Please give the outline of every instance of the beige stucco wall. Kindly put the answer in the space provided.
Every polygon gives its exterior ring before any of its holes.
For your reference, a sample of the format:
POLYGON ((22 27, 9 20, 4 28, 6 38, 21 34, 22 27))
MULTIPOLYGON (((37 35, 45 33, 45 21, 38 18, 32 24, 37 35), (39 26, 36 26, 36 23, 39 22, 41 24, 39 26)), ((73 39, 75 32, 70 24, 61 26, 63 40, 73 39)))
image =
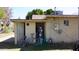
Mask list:
POLYGON ((77 40, 78 40, 78 22, 77 18, 55 18, 53 19, 52 17, 51 21, 46 22, 46 35, 47 41, 49 37, 50 39, 50 37, 54 40, 52 41, 59 42, 63 41, 66 42, 73 42, 77 40), (59 28, 63 31, 62 32, 60 35, 57 31, 53 30, 53 26, 55 23, 59 24, 59 28), (65 26, 64 24, 64 20, 67 20, 65 19, 69 20, 69 26, 65 26))
POLYGON ((35 37, 36 37, 36 25, 35 25, 35 22, 25 22, 25 28, 26 28, 26 35, 29 42, 31 43, 34 43, 35 42, 35 37), (29 23, 29 25, 27 26, 27 23, 29 23), (32 35, 33 34, 33 36, 32 35), (32 38, 33 37, 33 38, 32 38))
MULTIPOLYGON (((69 42, 73 42, 77 40, 78 40, 78 18, 70 18, 66 17, 68 18, 62 17, 58 17, 60 18, 51 18, 47 20, 46 19, 45 26, 45 36, 47 41, 49 38, 53 38, 51 39, 55 42, 62 42, 60 41, 69 42), (54 30, 54 25, 55 23, 59 24, 59 27, 62 31, 60 35, 57 31, 54 30), (64 24, 64 20, 67 20, 65 19, 69 20, 69 26, 65 26, 64 24)), ((29 22, 25 22, 25 34, 27 37, 30 43, 31 43, 35 42, 36 38, 35 40, 36 34, 36 22, 31 22, 33 21, 29 22), (31 33, 32 34, 34 35, 32 39, 31 33), (27 26, 27 23, 29 23, 29 26, 27 26)), ((24 22, 14 22, 15 24, 15 44, 17 44, 17 42, 22 40, 24 37, 24 22)))
POLYGON ((16 44, 19 43, 17 44, 21 43, 21 42, 24 38, 24 23, 20 22, 22 23, 18 22, 15 22, 15 31, 14 29, 15 33, 15 44, 16 44))

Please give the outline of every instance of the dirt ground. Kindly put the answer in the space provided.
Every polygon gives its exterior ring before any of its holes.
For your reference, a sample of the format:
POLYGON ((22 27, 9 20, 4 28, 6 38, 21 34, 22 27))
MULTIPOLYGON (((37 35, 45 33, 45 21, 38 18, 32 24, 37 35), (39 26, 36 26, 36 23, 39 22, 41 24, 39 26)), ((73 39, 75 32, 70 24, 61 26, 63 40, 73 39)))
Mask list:
POLYGON ((14 33, 12 32, 10 33, 4 33, 0 34, 0 51, 19 51, 21 49, 19 48, 15 48, 14 43, 14 33))
MULTIPOLYGON (((40 47, 38 47, 36 48, 36 47, 31 47, 29 46, 28 47, 26 46, 26 47, 19 47, 14 44, 14 39, 15 37, 14 37, 14 33, 12 32, 11 33, 3 33, 3 34, 0 34, 0 51, 36 51, 37 48, 37 51, 39 51, 39 49, 44 48, 44 47, 42 47, 40 48, 40 47)), ((73 51, 71 49, 60 49, 60 50, 54 49, 52 50, 52 49, 50 50, 48 49, 48 50, 45 50, 43 49, 43 51, 73 51)), ((47 49, 47 47, 45 47, 47 49)), ((59 44, 58 44, 59 45, 59 44)), ((48 48, 49 48, 49 47, 48 48)))

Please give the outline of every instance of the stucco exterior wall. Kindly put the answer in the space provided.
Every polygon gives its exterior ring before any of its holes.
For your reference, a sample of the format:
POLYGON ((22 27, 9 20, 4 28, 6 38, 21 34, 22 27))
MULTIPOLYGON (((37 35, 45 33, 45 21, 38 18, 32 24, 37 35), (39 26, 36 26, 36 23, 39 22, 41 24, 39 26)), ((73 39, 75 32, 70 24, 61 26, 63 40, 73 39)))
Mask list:
POLYGON ((26 33, 27 39, 29 42, 30 43, 34 43, 35 42, 36 32, 36 27, 35 22, 26 22, 25 25, 26 33), (27 25, 28 24, 30 25, 27 25))
MULTIPOLYGON (((51 17, 53 18, 49 18, 44 21, 45 23, 45 34, 46 40, 47 42, 49 38, 53 38, 51 39, 55 42, 63 42, 61 41, 68 42, 73 42, 77 40, 78 40, 78 18, 74 17, 51 17), (58 24, 58 27, 61 31, 61 33, 59 33, 55 30, 54 29, 54 25, 57 24, 58 24), (69 26, 65 26, 64 24, 64 20, 69 20, 69 26)), ((19 43, 23 40, 21 39, 24 39, 24 23, 25 23, 25 36, 27 37, 27 41, 30 43, 35 43, 36 41, 35 42, 36 38, 35 40, 36 36, 36 22, 38 21, 26 21, 26 22, 14 22, 15 24, 15 28, 14 26, 15 30, 14 29, 15 33, 15 44, 19 43)))
MULTIPOLYGON (((47 40, 50 38, 52 38, 53 41, 58 42, 64 41, 65 42, 73 42, 77 40, 78 40, 78 19, 76 18, 55 18, 53 19, 52 17, 51 21, 47 22, 46 23, 46 28, 45 26, 46 30, 46 36, 47 40), (52 28, 54 28, 54 24, 59 24, 59 26, 58 27, 62 30, 60 34, 56 31, 52 28), (69 26, 65 26, 64 24, 64 20, 69 20, 69 26)), ((50 20, 50 19, 49 18, 49 20, 50 20)))
POLYGON ((14 29, 15 33, 15 44, 21 44, 21 43, 24 38, 24 23, 20 22, 22 23, 18 22, 15 22, 15 31, 14 29))

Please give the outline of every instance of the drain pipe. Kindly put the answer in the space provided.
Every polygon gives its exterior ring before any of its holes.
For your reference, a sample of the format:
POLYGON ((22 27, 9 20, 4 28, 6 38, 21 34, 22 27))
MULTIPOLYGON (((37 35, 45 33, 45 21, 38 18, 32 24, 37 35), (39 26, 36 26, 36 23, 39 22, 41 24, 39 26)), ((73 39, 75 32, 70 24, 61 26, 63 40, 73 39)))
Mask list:
POLYGON ((54 7, 54 15, 56 15, 56 7, 54 7))
POLYGON ((79 15, 79 6, 78 8, 78 17, 79 15))
MULTIPOLYGON (((79 16, 78 18, 78 41, 79 39, 79 16)), ((79 15, 79 6, 78 8, 78 17, 79 15)))

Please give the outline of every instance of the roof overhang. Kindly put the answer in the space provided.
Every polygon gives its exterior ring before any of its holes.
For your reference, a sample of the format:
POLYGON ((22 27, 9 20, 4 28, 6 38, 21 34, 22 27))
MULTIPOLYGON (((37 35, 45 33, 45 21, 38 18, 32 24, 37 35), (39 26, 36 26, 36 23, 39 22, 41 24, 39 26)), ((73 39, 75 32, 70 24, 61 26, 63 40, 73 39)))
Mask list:
POLYGON ((10 19, 14 22, 44 22, 49 21, 45 19, 52 18, 79 18, 79 15, 46 15, 46 18, 44 19, 29 19, 31 20, 25 19, 10 19))
POLYGON ((77 17, 79 18, 79 15, 46 15, 46 18, 50 18, 61 17, 67 17, 71 18, 72 16, 72 18, 77 17))
POLYGON ((18 20, 19 19, 14 19, 11 21, 16 22, 44 22, 48 21, 44 19, 36 20, 37 19, 33 20, 35 19, 31 20, 33 19, 28 20, 24 19, 18 20))

